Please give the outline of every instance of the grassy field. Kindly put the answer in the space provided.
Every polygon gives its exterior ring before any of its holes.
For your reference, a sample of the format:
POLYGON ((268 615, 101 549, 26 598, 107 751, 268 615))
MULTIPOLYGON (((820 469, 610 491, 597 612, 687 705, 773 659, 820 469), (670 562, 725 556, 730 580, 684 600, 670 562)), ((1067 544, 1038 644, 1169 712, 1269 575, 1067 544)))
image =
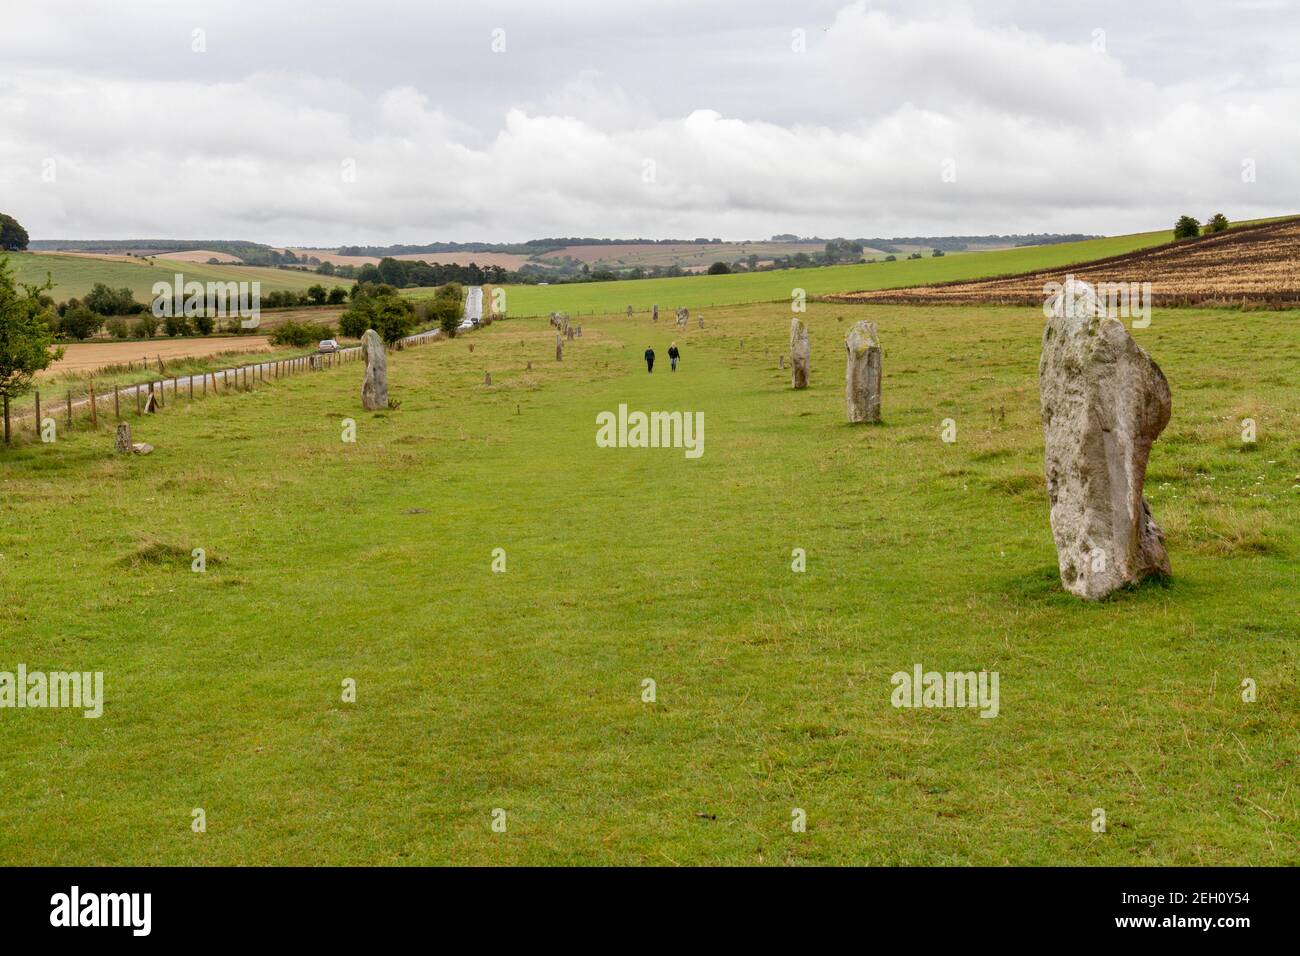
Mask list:
POLYGON ((787 345, 789 309, 757 305, 709 311, 706 329, 651 326, 648 319, 589 319, 560 364, 543 320, 499 322, 469 338, 389 355, 394 411, 362 413, 359 365, 288 379, 251 393, 178 404, 135 428, 157 451, 147 458, 114 458, 108 428, 0 452, 0 670, 103 670, 107 699, 98 721, 67 710, 0 710, 0 864, 474 863, 1300 864, 1298 653, 1300 394, 1294 387, 1298 313, 1157 310, 1139 337, 1172 382, 1174 417, 1151 457, 1147 496, 1166 536, 1175 576, 1089 606, 1060 590, 1044 492, 1036 375, 1042 317, 1038 309, 811 306, 813 388, 795 394, 775 362, 787 345), (892 708, 890 675, 919 663, 927 669, 999 671, 1000 714, 892 708), (619 407, 704 412, 705 452, 597 448, 594 417, 619 407), (877 320, 884 348, 884 424, 852 427, 843 422, 843 334, 856 317, 877 320), (646 375, 640 354, 649 343, 663 356, 673 335, 685 354, 681 370, 646 375), (1241 446, 1240 419, 1258 421, 1258 445, 1241 446), (207 550, 208 572, 191 572, 191 548, 207 550), (807 550, 807 573, 791 572, 792 548, 807 550), (506 550, 507 573, 490 573, 493 548, 506 550), (792 809, 807 811, 807 833, 791 832, 792 809), (191 809, 206 811, 207 833, 191 832, 191 809), (940 441, 942 419, 957 421, 957 442, 940 441), (341 442, 342 419, 356 419, 356 443, 341 442), (1241 701, 1242 679, 1257 681, 1258 701, 1241 701), (1093 808, 1105 808, 1108 832, 1092 832, 1093 808), (339 699, 346 678, 356 680, 356 703, 339 699), (492 831, 494 808, 506 810, 507 832, 492 831), (657 682, 655 703, 642 702, 643 679, 657 682))
POLYGON ((50 294, 58 301, 84 296, 97 283, 101 282, 113 288, 130 287, 138 301, 150 302, 155 281, 172 282, 176 272, 183 273, 186 281, 213 282, 247 282, 260 281, 263 294, 279 290, 300 291, 318 283, 328 288, 335 284, 350 286, 350 282, 325 276, 264 267, 237 265, 213 265, 159 259, 152 263, 143 260, 127 261, 55 254, 6 253, 20 283, 42 284, 49 273, 56 285, 50 294))
MULTIPOLYGON (((757 302, 789 301, 794 287, 802 288, 809 297, 839 292, 918 285, 948 280, 994 276, 1085 261, 1169 242, 1171 230, 1044 246, 956 254, 909 260, 715 276, 706 275, 596 283, 506 286, 507 313, 516 316, 546 315, 553 311, 566 311, 573 315, 624 313, 629 303, 638 311, 648 312, 656 302, 670 317, 680 305, 696 309, 757 302)), ((403 293, 416 299, 433 295, 432 289, 411 289, 403 293)))

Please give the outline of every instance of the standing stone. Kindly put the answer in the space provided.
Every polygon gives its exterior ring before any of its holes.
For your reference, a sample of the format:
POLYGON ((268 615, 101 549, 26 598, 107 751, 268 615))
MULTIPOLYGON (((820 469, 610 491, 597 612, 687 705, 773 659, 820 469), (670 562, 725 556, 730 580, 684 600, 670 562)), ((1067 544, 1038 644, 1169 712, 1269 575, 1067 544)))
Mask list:
POLYGON ((882 355, 875 323, 863 320, 857 322, 850 330, 846 338, 847 365, 846 370, 846 408, 847 420, 851 423, 878 423, 881 418, 882 355))
POLYGON ((632 304, 627 306, 626 314, 629 319, 633 317, 634 311, 632 304))
POLYGON ((526 371, 531 371, 532 369, 532 365, 531 360, 529 360, 526 367, 526 371))
POLYGON ((684 307, 677 309, 676 322, 677 326, 681 328, 685 327, 689 319, 689 310, 684 307))
POLYGON ((797 390, 807 388, 808 384, 810 365, 810 341, 807 327, 801 318, 797 317, 792 318, 790 337, 790 347, 792 378, 792 388, 797 390))
POLYGON ((778 364, 779 369, 783 370, 785 369, 784 362, 784 354, 779 357, 779 366, 778 364))
POLYGON ((556 346, 555 353, 556 361, 562 361, 563 357, 563 335, 557 332, 556 339, 556 346))
POLYGON ((657 323, 659 315, 659 306, 655 303, 652 308, 652 321, 657 323))
POLYGON ((698 327, 703 330, 704 327, 704 316, 701 314, 698 318, 698 327))
POLYGON ((130 424, 125 421, 118 423, 116 430, 114 451, 119 454, 129 454, 132 450, 132 436, 130 424))
POLYGON ((389 403, 387 378, 386 355, 383 343, 378 333, 371 328, 364 333, 362 340, 362 352, 366 365, 362 393, 363 406, 367 411, 386 409, 389 403))
POLYGON ((1107 317, 1091 286, 1070 279, 1049 305, 1040 361, 1040 401, 1045 440, 1045 476, 1061 581, 1066 590, 1085 599, 1099 599, 1121 587, 1154 575, 1169 575, 1170 567, 1163 536, 1142 493, 1151 445, 1166 426, 1172 412, 1169 386, 1159 366, 1138 346, 1120 321, 1107 317))
POLYGON ((484 383, 485 386, 492 386, 492 380, 490 372, 485 372, 485 376, 484 383))
POLYGON ((468 346, 468 350, 471 354, 474 350, 474 344, 469 342, 468 346))

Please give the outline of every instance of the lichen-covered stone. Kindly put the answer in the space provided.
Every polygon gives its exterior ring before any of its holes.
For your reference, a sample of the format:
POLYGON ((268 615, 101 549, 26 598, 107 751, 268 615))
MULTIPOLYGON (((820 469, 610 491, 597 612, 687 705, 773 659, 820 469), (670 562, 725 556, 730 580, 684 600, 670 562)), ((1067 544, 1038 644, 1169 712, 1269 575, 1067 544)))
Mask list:
POLYGON ((362 351, 365 362, 365 372, 363 381, 362 396, 363 407, 367 410, 387 409, 389 404, 385 347, 378 333, 370 328, 364 333, 362 340, 362 351))
POLYGON ((1167 425, 1171 412, 1170 386, 1158 365, 1139 347, 1120 321, 1106 317, 1090 286, 1071 282, 1049 304, 1049 315, 1043 335, 1040 363, 1040 399, 1045 442, 1045 467, 1051 526, 1056 545, 1061 582, 1069 592, 1086 599, 1098 599, 1123 586, 1153 575, 1169 575, 1170 567, 1163 536, 1142 493, 1151 445, 1167 425))
POLYGON ((792 389, 803 389, 808 387, 810 367, 810 341, 808 329, 802 319, 797 316, 792 319, 790 335, 791 375, 792 389))
POLYGON ((881 416, 882 355, 875 323, 861 319, 851 328, 846 338, 847 365, 846 370, 846 416, 850 423, 879 423, 881 416))

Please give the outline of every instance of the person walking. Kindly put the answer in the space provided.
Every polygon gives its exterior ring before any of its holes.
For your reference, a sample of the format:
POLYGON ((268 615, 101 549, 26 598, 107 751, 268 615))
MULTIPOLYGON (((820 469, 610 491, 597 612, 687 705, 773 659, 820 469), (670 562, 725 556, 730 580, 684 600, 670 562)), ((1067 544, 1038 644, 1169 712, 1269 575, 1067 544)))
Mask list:
POLYGON ((655 354, 652 347, 647 347, 644 355, 647 366, 648 373, 653 373, 653 366, 655 358, 655 354))
POLYGON ((680 355, 680 353, 674 341, 670 346, 668 353, 670 359, 671 369, 674 373, 675 372, 680 355))

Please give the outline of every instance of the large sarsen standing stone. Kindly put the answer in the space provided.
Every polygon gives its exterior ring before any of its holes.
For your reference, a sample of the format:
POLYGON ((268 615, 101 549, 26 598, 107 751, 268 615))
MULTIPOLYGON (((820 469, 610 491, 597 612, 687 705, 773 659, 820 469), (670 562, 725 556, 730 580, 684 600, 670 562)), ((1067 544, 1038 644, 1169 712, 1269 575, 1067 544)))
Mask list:
POLYGON ((881 395, 882 373, 881 351, 875 323, 861 319, 852 327, 846 338, 847 363, 846 372, 846 409, 847 419, 850 423, 879 422, 881 418, 881 395))
POLYGON ((796 316, 792 319, 790 335, 791 375, 792 388, 797 389, 807 388, 808 384, 810 361, 810 341, 807 327, 803 320, 796 316))
POLYGON ((367 410, 376 410, 387 409, 389 404, 386 365, 386 354, 384 345, 378 333, 371 328, 364 333, 362 340, 362 350, 366 365, 362 393, 363 407, 367 410))
POLYGON ((1169 575, 1170 567, 1162 535, 1142 494, 1151 445, 1170 420, 1171 392, 1160 367, 1137 345, 1121 322, 1105 316, 1090 285, 1072 281, 1050 301, 1040 360, 1040 398, 1045 441, 1045 469, 1051 521, 1062 584, 1072 594, 1094 600, 1153 574, 1169 575))

